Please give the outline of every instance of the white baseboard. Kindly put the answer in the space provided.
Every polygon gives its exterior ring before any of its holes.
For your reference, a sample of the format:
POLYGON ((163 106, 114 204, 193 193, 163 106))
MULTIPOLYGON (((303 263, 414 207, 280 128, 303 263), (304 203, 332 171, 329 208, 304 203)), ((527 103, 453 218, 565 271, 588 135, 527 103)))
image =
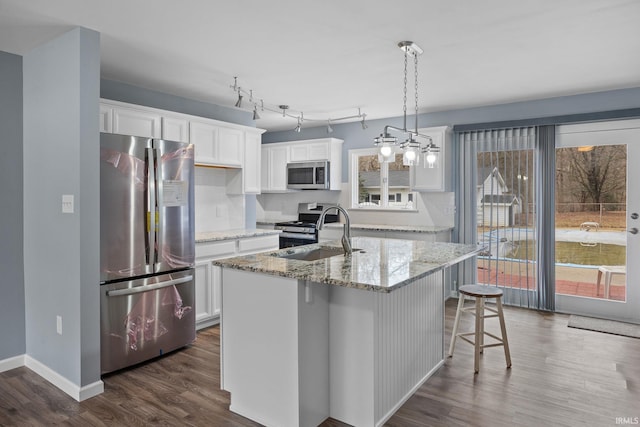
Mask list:
POLYGON ((25 366, 25 354, 17 356, 2 360, 0 360, 0 372, 4 372, 10 370, 20 367, 25 366))
POLYGON ((80 387, 61 375, 35 359, 25 354, 24 359, 24 365, 79 402, 100 394, 104 391, 104 383, 100 380, 86 386, 80 387))

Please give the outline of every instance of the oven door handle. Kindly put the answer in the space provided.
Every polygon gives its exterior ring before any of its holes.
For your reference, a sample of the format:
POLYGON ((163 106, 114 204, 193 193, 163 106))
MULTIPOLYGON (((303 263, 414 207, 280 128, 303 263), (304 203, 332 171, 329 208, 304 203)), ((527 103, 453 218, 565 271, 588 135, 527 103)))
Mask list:
POLYGON ((282 232, 278 235, 283 238, 291 238, 303 240, 317 240, 314 234, 291 233, 289 232, 282 232))
POLYGON ((106 294, 108 296, 122 296, 131 295, 139 293, 146 292, 163 288, 171 286, 176 285, 182 284, 193 280, 193 275, 189 275, 184 277, 167 281, 162 282, 150 285, 141 286, 133 288, 129 288, 116 290, 107 291, 106 294))

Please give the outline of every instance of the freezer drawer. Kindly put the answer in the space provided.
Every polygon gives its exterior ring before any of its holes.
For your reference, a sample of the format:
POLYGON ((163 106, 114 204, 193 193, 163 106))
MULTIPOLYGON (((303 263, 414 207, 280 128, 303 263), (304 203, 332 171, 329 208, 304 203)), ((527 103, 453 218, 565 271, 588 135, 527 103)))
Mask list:
POLYGON ((142 362, 192 343, 195 339, 195 301, 194 268, 182 271, 135 280, 101 285, 101 373, 107 373, 142 362))

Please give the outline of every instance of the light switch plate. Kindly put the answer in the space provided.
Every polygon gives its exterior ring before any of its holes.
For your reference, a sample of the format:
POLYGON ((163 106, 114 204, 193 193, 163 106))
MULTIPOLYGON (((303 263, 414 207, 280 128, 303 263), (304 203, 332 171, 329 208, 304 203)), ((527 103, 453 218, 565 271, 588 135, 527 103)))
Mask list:
POLYGON ((74 195, 62 195, 62 213, 74 213, 74 195))

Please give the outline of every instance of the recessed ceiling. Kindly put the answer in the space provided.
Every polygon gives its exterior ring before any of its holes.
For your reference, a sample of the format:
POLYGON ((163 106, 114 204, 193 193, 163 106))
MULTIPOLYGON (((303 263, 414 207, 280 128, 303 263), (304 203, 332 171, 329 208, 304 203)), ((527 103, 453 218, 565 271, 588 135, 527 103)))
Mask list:
MULTIPOLYGON (((401 0, 397 1, 331 0, 239 0, 229 1, 193 0, 185 3, 172 0, 139 1, 123 0, 0 0, 0 50, 22 55, 39 44, 79 25, 101 32, 101 77, 193 99, 231 107, 238 97, 230 87, 236 75, 240 86, 271 107, 287 103, 294 115, 304 112, 303 128, 320 125, 307 119, 326 119, 357 114, 359 108, 370 119, 402 115, 403 54, 396 45, 401 40, 414 40, 425 52, 419 59, 419 99, 421 112, 438 111, 640 86, 640 1, 634 0, 539 0, 528 2, 508 0, 401 0)), ((256 126, 272 130, 293 129, 297 119, 283 118, 281 114, 262 111, 256 126)))

